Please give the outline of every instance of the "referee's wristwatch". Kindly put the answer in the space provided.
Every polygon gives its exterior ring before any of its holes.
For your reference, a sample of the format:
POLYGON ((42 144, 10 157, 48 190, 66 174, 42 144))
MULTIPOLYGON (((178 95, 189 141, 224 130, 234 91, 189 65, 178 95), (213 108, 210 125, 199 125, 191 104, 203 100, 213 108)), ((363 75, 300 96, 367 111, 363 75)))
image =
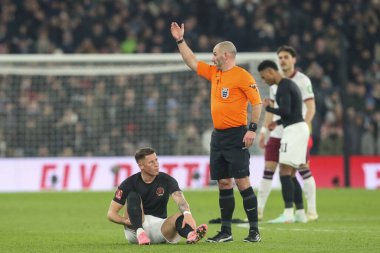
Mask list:
POLYGON ((257 123, 251 122, 248 126, 248 130, 251 131, 256 132, 257 128, 257 123))

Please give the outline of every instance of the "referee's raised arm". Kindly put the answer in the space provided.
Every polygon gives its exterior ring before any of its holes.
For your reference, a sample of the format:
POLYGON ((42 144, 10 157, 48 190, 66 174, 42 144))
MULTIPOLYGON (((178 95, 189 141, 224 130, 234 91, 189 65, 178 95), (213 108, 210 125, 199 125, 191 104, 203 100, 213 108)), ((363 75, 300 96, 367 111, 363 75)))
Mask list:
POLYGON ((197 67, 198 61, 195 56, 191 49, 189 48, 184 39, 184 26, 183 22, 180 27, 177 22, 172 22, 171 25, 171 33, 177 44, 182 57, 184 61, 187 65, 191 69, 196 72, 197 71, 197 67))

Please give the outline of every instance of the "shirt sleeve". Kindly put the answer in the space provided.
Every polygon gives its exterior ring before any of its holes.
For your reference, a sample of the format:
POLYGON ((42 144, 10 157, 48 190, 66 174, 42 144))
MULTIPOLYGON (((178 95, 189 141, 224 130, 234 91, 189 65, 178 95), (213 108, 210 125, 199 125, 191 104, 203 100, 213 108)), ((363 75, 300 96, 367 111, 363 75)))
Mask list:
POLYGON ((168 187, 169 193, 170 195, 175 192, 177 191, 181 191, 181 189, 179 187, 177 180, 172 177, 168 175, 166 175, 166 179, 168 187))
POLYGON ((248 72, 244 71, 240 81, 241 86, 240 86, 243 91, 246 95, 252 106, 259 104, 263 103, 262 102, 261 98, 260 93, 255 80, 252 75, 251 76, 248 72))
POLYGON ((118 203, 122 205, 124 205, 126 203, 126 199, 128 195, 128 191, 129 192, 126 186, 126 180, 119 185, 114 194, 114 196, 113 200, 118 203))
POLYGON ((199 61, 198 64, 197 69, 197 73, 200 77, 201 76, 210 81, 212 76, 212 66, 202 61, 199 61))
POLYGON ((314 98, 314 94, 312 85, 311 81, 307 76, 303 76, 302 80, 301 81, 301 85, 298 86, 300 89, 303 101, 314 98))
POLYGON ((266 111, 280 116, 283 117, 287 117, 291 112, 291 96, 289 92, 281 92, 288 88, 283 86, 287 85, 288 84, 284 83, 282 85, 283 90, 280 90, 280 88, 277 89, 277 92, 279 96, 279 104, 282 105, 278 108, 274 108, 269 106, 266 107, 266 111))

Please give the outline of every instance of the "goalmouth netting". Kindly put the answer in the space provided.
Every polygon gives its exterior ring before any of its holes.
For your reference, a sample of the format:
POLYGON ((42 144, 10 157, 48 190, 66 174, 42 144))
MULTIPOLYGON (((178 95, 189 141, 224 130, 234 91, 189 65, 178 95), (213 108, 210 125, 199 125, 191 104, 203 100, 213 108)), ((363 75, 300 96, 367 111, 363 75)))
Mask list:
MULTIPOLYGON (((140 54, 136 55, 0 55, 0 157, 84 156, 122 156, 133 155, 136 149, 143 146, 152 146, 161 155, 201 155, 208 154, 212 122, 210 112, 210 87, 207 81, 199 77, 184 64, 179 54, 140 54)), ((238 64, 252 73, 257 81, 262 97, 267 97, 268 89, 261 81, 256 69, 259 62, 265 59, 277 60, 275 53, 239 53, 237 57, 238 64)), ((198 59, 210 62, 212 54, 196 54, 198 59)), ((252 150, 253 154, 260 154, 256 141, 252 150)))

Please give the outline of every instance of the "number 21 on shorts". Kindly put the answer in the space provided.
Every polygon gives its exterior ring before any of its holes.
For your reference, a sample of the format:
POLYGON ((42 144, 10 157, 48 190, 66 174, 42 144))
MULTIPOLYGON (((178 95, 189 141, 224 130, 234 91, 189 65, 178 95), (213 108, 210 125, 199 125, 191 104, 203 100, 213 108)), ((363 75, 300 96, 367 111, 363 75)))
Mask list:
POLYGON ((287 143, 281 143, 280 150, 280 152, 285 153, 287 152, 287 143))

